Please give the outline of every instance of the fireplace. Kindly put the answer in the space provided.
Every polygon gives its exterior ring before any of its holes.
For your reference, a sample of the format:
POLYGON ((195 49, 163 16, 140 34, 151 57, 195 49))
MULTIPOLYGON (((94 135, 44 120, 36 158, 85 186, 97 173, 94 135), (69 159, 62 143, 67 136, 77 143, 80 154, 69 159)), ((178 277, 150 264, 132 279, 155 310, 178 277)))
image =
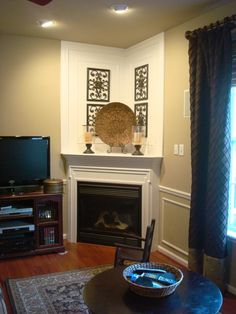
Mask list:
MULTIPOLYGON (((65 155, 68 165, 68 230, 67 239, 71 242, 75 243, 78 241, 90 241, 93 235, 93 241, 97 241, 99 237, 107 240, 106 228, 103 232, 92 234, 88 232, 89 224, 85 225, 81 231, 80 224, 84 218, 78 217, 78 205, 77 203, 81 201, 78 195, 78 184, 86 183, 100 185, 102 190, 103 184, 110 186, 121 187, 132 187, 136 194, 139 194, 139 201, 141 204, 138 215, 137 222, 142 227, 134 227, 132 232, 139 234, 144 238, 146 233, 146 229, 152 218, 156 219, 158 227, 158 211, 159 195, 158 191, 159 177, 159 171, 161 158, 153 158, 149 156, 129 156, 126 154, 110 154, 102 155, 96 154, 88 156, 84 154, 76 155, 65 155), (87 239, 90 235, 90 240, 87 239)), ((157 235, 155 235, 153 241, 153 245, 157 246, 157 235)), ((109 195, 104 199, 112 199, 109 195)), ((89 197, 85 194, 83 197, 88 199, 89 197)), ((128 213, 132 212, 128 206, 128 213)), ((104 219, 109 219, 107 215, 104 219)), ((92 211, 89 215, 93 215, 92 211)), ((118 241, 116 237, 115 241, 120 242, 118 241)), ((115 196, 112 197, 114 201, 115 196)), ((94 223, 96 222, 94 217, 94 223)))
POLYGON ((91 243, 95 243, 107 245, 113 245, 117 242, 124 242, 124 236, 127 237, 126 242, 127 244, 136 245, 141 245, 140 241, 129 238, 129 235, 134 235, 141 236, 141 219, 142 197, 142 187, 138 185, 91 182, 83 182, 77 181, 77 241, 91 243))

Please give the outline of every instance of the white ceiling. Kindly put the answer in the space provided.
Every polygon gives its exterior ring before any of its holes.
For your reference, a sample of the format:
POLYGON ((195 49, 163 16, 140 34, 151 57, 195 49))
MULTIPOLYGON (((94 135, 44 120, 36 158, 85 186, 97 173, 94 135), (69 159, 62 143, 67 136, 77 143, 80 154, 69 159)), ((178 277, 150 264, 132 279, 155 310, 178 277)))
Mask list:
POLYGON ((54 0, 46 6, 40 6, 25 0, 0 0, 0 33, 32 36, 55 39, 70 41, 76 41, 86 43, 117 47, 126 48, 188 20, 223 4, 233 2, 224 0, 135 0, 54 0), (124 3, 128 5, 130 9, 126 14, 120 15, 114 14, 110 5, 124 3), (38 21, 52 19, 57 22, 56 27, 49 29, 39 28, 38 21))

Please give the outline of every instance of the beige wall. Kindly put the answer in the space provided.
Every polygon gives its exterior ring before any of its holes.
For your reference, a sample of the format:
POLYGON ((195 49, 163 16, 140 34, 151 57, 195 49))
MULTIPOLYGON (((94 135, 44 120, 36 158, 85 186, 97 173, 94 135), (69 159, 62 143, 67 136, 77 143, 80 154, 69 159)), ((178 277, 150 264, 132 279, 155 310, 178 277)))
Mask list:
MULTIPOLYGON (((60 41, 18 36, 0 35, 0 43, 1 47, 0 52, 0 135, 47 135, 51 137, 51 177, 60 178, 65 177, 64 169, 62 160, 60 156, 60 41)), ((67 215, 65 214, 64 224, 66 227, 67 215)))
MULTIPOLYGON (((188 44, 188 42, 185 38, 185 31, 192 30, 204 26, 228 16, 236 13, 236 3, 232 4, 223 6, 199 17, 191 20, 177 27, 171 29, 165 33, 165 78, 164 101, 164 158, 161 170, 161 179, 160 184, 166 191, 162 191, 160 199, 161 222, 159 232, 160 248, 176 258, 177 257, 187 260, 186 250, 187 246, 187 238, 182 236, 188 234, 188 223, 189 211, 188 207, 189 201, 187 197, 191 190, 191 173, 190 150, 190 123, 189 118, 184 118, 183 111, 184 113, 184 90, 189 88, 188 44), (173 153, 173 144, 184 144, 185 152, 185 156, 175 156, 173 153), (174 238, 171 230, 176 230, 174 238)), ((236 271, 233 267, 233 260, 235 264, 236 248, 236 243, 231 243, 230 247, 229 270, 230 268, 229 283, 236 291, 236 271)))

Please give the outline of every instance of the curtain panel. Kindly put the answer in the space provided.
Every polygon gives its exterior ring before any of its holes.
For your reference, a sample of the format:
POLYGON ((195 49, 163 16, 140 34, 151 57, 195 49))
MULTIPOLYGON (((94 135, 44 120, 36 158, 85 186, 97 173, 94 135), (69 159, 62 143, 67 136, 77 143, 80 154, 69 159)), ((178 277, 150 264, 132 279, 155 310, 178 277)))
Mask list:
POLYGON ((202 274, 211 279, 223 290, 224 286, 224 265, 226 252, 229 181, 230 169, 230 95, 232 72, 232 49, 231 28, 226 25, 210 29, 201 29, 194 33, 189 39, 190 90, 191 128, 191 155, 192 177, 190 218, 189 229, 189 268, 202 274))

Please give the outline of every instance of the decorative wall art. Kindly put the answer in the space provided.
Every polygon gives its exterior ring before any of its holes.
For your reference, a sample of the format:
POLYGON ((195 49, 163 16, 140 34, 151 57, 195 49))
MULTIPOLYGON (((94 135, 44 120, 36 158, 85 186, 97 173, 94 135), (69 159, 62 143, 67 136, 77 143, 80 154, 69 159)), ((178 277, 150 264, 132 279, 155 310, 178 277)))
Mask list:
POLYGON ((87 125, 91 126, 95 126, 95 121, 97 113, 101 110, 103 106, 105 106, 105 104, 103 105, 104 104, 87 104, 87 125))
POLYGON ((109 102, 110 96, 110 70, 105 69, 87 68, 87 101, 109 102))
POLYGON ((137 125, 145 127, 144 128, 144 133, 146 138, 148 134, 148 104, 146 101, 145 103, 141 103, 137 104, 134 105, 134 109, 135 117, 137 125))
POLYGON ((131 108, 126 105, 122 103, 116 102, 112 102, 103 107, 98 113, 96 117, 95 124, 95 130, 97 134, 104 143, 110 145, 110 153, 113 146, 114 147, 120 147, 124 153, 124 146, 132 142, 132 126, 135 125, 135 115, 131 108))
POLYGON ((148 64, 142 66, 140 66, 136 68, 135 69, 135 101, 147 100, 148 98, 148 64))

